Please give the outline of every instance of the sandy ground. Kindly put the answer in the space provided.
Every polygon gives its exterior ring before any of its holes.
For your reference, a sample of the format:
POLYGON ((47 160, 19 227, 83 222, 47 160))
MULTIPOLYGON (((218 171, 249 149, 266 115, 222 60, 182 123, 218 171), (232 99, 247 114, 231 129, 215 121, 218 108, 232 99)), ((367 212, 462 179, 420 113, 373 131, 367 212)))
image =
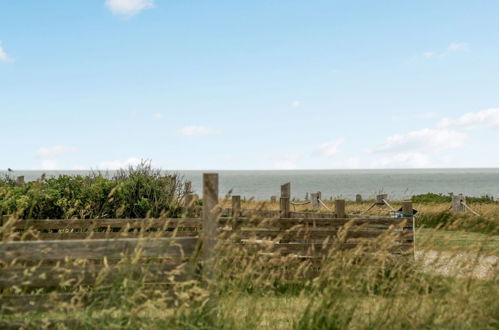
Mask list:
POLYGON ((499 257, 493 256, 481 256, 476 254, 466 253, 461 253, 443 252, 431 250, 429 251, 416 251, 416 259, 423 262, 423 265, 426 271, 448 276, 470 276, 479 279, 499 279, 499 257))

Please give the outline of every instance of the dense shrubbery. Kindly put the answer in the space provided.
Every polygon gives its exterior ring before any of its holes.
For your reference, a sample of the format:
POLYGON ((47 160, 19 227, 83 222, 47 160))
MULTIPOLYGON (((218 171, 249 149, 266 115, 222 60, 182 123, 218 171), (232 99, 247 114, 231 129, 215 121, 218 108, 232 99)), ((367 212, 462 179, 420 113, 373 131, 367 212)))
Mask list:
POLYGON ((174 174, 165 175, 158 170, 152 169, 149 163, 143 163, 137 167, 119 171, 111 178, 107 178, 100 173, 95 173, 90 176, 63 176, 30 182, 17 187, 12 179, 6 178, 0 180, 0 215, 9 214, 16 214, 20 217, 28 219, 88 218, 133 218, 166 216, 173 217, 180 215, 180 200, 182 196, 182 183, 180 178, 174 174))
MULTIPOLYGON (((425 193, 427 194, 414 195, 411 200, 416 203, 450 203, 452 199, 449 195, 440 194, 432 193, 425 193)), ((466 197, 467 203, 495 203, 492 196, 485 195, 481 197, 466 197)))

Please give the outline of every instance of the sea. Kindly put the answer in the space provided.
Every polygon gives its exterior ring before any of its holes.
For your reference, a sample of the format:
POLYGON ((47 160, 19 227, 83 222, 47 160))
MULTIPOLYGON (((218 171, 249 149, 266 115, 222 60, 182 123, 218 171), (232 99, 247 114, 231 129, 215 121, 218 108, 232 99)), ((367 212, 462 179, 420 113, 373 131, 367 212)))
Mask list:
MULTIPOLYGON (((219 173, 219 192, 221 197, 228 194, 239 195, 248 199, 266 200, 273 196, 280 196, 280 186, 285 183, 291 182, 292 198, 303 199, 307 193, 322 192, 322 199, 341 198, 352 200, 359 193, 363 199, 368 199, 382 193, 388 194, 388 198, 394 200, 407 199, 414 195, 431 192, 445 195, 451 193, 478 197, 487 195, 499 200, 499 168, 475 168, 471 169, 390 169, 368 170, 218 170, 188 170, 170 170, 165 172, 178 174, 185 180, 191 181, 195 193, 202 194, 202 173, 219 173)), ((12 172, 0 171, 0 176, 8 175, 12 177, 24 176, 26 181, 36 180, 44 173, 49 177, 56 177, 60 175, 88 175, 92 171, 54 171, 16 170, 12 172)), ((101 172, 108 177, 113 177, 114 171, 101 172)))

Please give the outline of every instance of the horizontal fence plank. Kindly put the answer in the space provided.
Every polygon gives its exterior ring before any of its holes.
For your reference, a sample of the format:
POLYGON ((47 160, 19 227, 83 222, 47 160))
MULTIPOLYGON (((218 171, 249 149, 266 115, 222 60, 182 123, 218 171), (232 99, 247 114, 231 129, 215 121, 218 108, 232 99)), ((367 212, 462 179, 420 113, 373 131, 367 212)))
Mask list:
POLYGON ((0 243, 0 260, 7 261, 11 261, 15 259, 30 260, 64 260, 65 258, 74 259, 97 259, 105 257, 109 259, 117 259, 129 256, 133 256, 140 250, 140 257, 162 258, 191 256, 195 250, 196 246, 198 242, 198 238, 168 238, 138 239, 128 238, 126 239, 111 239, 77 240, 29 241, 0 243))
POLYGON ((196 237, 200 235, 200 231, 163 231, 161 232, 52 232, 48 233, 42 232, 30 233, 32 232, 14 234, 12 238, 15 241, 20 240, 24 241, 31 240, 73 240, 78 239, 82 240, 89 239, 101 239, 124 238, 152 238, 175 237, 196 237))
MULTIPOLYGON (((363 251, 369 251, 376 252, 381 246, 361 243, 332 243, 328 244, 320 243, 275 243, 271 241, 264 241, 262 240, 256 241, 249 240, 239 244, 241 246, 260 253, 277 253, 281 255, 296 254, 296 255, 313 257, 318 256, 324 256, 334 251, 333 249, 346 250, 361 247, 363 251)), ((412 252, 413 247, 413 243, 399 243, 385 248, 392 253, 405 253, 412 252)))
POLYGON ((199 227, 203 224, 200 218, 165 218, 163 219, 78 219, 74 220, 68 219, 27 220, 21 220, 15 221, 12 225, 12 229, 22 229, 31 228, 40 230, 57 229, 86 229, 105 228, 109 227, 114 228, 124 228, 126 227, 130 229, 139 228, 163 228, 190 227, 199 227))
POLYGON ((185 274, 181 271, 188 263, 184 260, 179 259, 167 263, 123 264, 117 265, 89 264, 84 266, 74 265, 47 265, 28 267, 8 267, 0 269, 0 288, 8 288, 13 286, 31 288, 54 287, 72 287, 80 285, 95 285, 98 277, 98 284, 108 284, 125 279, 130 280, 142 280, 149 283, 153 282, 170 283, 174 283, 170 280, 178 281, 185 278, 185 274))
POLYGON ((324 239, 329 238, 334 239, 338 237, 338 235, 345 238, 376 238, 385 235, 391 238, 412 240, 412 232, 408 231, 367 230, 369 229, 357 230, 353 229, 348 231, 344 231, 341 229, 330 230, 316 229, 303 229, 299 230, 256 230, 222 231, 221 233, 224 237, 238 239, 260 238, 281 239, 286 239, 291 240, 296 239, 324 239))

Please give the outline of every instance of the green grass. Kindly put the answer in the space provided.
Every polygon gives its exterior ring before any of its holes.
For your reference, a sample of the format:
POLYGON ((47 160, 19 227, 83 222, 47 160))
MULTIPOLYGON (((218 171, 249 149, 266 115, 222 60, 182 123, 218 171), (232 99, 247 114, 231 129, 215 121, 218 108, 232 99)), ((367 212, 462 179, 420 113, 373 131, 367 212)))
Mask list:
POLYGON ((487 254, 499 255, 499 235, 491 235, 472 232, 461 231, 439 230, 425 228, 421 228, 416 231, 416 250, 431 249, 441 251, 454 251, 471 252, 479 250, 487 254))

